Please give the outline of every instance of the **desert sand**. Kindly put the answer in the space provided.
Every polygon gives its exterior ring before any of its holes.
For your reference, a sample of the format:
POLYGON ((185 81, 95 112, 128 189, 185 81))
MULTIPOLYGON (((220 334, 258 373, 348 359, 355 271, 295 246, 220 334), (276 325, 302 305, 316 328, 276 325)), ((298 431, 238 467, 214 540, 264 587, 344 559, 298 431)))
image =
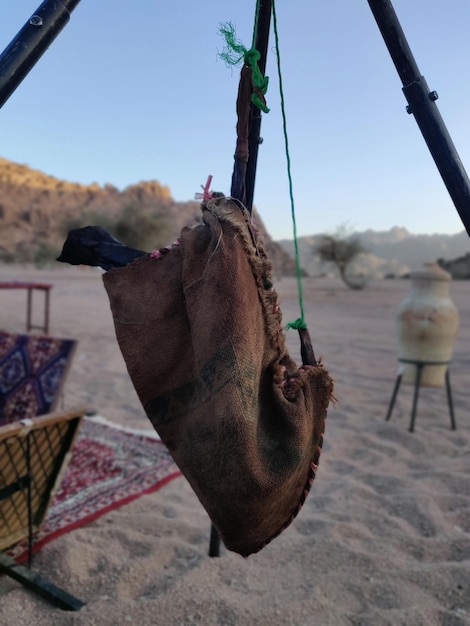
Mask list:
MULTIPOLYGON (((337 404, 329 409, 324 447, 316 480, 304 507, 289 529, 260 552, 245 559, 223 548, 219 558, 208 558, 209 519, 183 477, 175 479, 154 494, 142 497, 50 543, 34 558, 34 568, 87 603, 79 612, 71 613, 54 608, 10 579, 0 578, 0 625, 11 626, 221 625, 370 626, 459 626, 470 622, 470 282, 452 282, 451 294, 460 314, 460 324, 451 371, 457 430, 451 431, 445 388, 421 389, 415 433, 408 433, 413 388, 402 385, 391 420, 384 422, 397 371, 395 312, 410 288, 407 280, 372 281, 364 291, 351 291, 337 279, 305 279, 304 284, 306 315, 315 348, 336 381, 337 404)), ((85 268, 46 270, 0 266, 0 280, 33 280, 51 283, 51 335, 78 338, 79 346, 65 387, 64 408, 87 405, 118 425, 142 429, 151 428, 129 379, 115 339, 111 315, 99 270, 85 268)), ((26 294, 21 291, 1 291, 0 328, 13 332, 24 332, 26 294)), ((277 283, 285 323, 298 317, 295 279, 283 279, 277 283)), ((298 360, 298 343, 295 331, 288 332, 290 354, 298 360)), ((40 319, 42 312, 41 294, 34 295, 34 314, 40 319)))

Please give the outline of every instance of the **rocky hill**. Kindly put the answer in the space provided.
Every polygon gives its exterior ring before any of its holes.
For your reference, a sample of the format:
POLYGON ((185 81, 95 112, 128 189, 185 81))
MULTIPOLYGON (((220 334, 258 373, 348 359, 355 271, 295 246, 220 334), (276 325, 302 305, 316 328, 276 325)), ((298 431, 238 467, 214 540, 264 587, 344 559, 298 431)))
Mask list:
MULTIPOLYGON (((470 239, 466 231, 453 235, 413 235, 403 228, 395 227, 388 231, 381 232, 370 230, 354 234, 360 241, 366 253, 359 256, 356 261, 354 271, 376 278, 382 278, 386 276, 403 276, 416 269, 422 269, 424 263, 438 261, 450 271, 452 267, 451 260, 464 257, 470 252, 470 239)), ((310 276, 317 276, 327 274, 335 274, 334 268, 328 264, 323 264, 315 253, 315 246, 319 243, 321 235, 314 235, 299 238, 299 248, 301 265, 310 276)), ((290 255, 294 255, 294 246, 292 241, 282 240, 280 244, 290 255)), ((459 264, 460 273, 458 277, 462 277, 459 264)))
MULTIPOLYGON (((174 241, 182 227, 192 224, 200 218, 199 202, 175 202, 168 187, 154 180, 131 185, 121 191, 109 184, 101 186, 96 183, 88 185, 61 180, 29 167, 0 158, 0 261, 36 262, 56 258, 69 229, 83 225, 98 223, 117 236, 133 226, 131 222, 148 222, 151 226, 147 240, 140 247, 150 250, 174 241), (124 224, 119 233, 112 231, 119 221, 124 224)), ((356 234, 367 252, 357 259, 355 271, 377 278, 388 275, 401 276, 422 267, 424 263, 438 261, 451 271, 453 260, 459 260, 457 272, 460 278, 468 274, 468 262, 470 250, 470 240, 465 231, 456 235, 412 235, 406 229, 397 227, 385 232, 367 231, 356 234)), ((294 245, 291 240, 273 241, 255 210, 255 220, 263 237, 277 277, 295 274, 294 245)), ((320 262, 314 251, 321 234, 299 238, 299 245, 301 266, 309 276, 316 276, 335 273, 333 268, 320 262)))
POLYGON ((461 279, 465 279, 470 280, 470 252, 465 255, 452 260, 438 259, 438 264, 444 269, 450 273, 454 278, 461 279))
MULTIPOLYGON (((96 183, 87 185, 61 180, 25 165, 0 158, 0 262, 12 261, 31 262, 46 258, 51 259, 58 255, 68 231, 85 223, 102 225, 115 234, 112 227, 120 220, 130 220, 136 216, 146 220, 152 217, 152 236, 143 249, 151 249, 163 246, 174 241, 183 227, 192 224, 200 218, 200 206, 198 202, 175 202, 168 187, 162 185, 157 181, 148 181, 129 186, 121 191, 109 183, 102 187, 96 183)), ((272 241, 258 215, 256 215, 257 226, 263 237, 276 274, 292 274, 294 267, 293 261, 282 247, 272 241)))

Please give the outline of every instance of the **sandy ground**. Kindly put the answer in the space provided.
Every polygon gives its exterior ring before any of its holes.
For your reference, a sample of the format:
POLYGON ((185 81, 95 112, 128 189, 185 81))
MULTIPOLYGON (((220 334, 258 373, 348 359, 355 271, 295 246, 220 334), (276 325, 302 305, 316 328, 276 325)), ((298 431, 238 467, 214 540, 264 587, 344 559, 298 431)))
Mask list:
MULTIPOLYGON (((221 558, 208 558, 209 519, 184 479, 178 478, 153 495, 146 496, 50 543, 35 557, 34 568, 87 603, 78 613, 65 612, 52 607, 10 579, 0 578, 0 624, 8 626, 222 625, 269 625, 458 626, 470 623, 470 282, 453 282, 451 292, 461 318, 451 373, 458 430, 451 432, 445 388, 421 390, 415 433, 408 433, 413 388, 403 385, 390 423, 384 421, 397 370, 395 327, 395 312, 409 289, 408 281, 374 281, 363 291, 351 291, 338 281, 306 279, 304 285, 307 319, 315 348, 336 380, 337 405, 330 408, 324 448, 315 485, 297 519, 281 536, 257 554, 246 559, 222 549, 221 558)), ((51 334, 79 339, 79 347, 65 388, 65 409, 88 404, 110 420, 128 427, 149 428, 119 352, 100 272, 90 269, 35 270, 1 265, 0 280, 34 280, 52 283, 51 334)), ((1 290, 0 328, 14 332, 24 332, 26 293, 1 290)), ((295 280, 284 279, 277 284, 285 322, 298 317, 295 280)), ((42 294, 34 295, 34 312, 39 322, 42 312, 42 294)), ((298 359, 296 332, 289 331, 290 353, 298 359)))

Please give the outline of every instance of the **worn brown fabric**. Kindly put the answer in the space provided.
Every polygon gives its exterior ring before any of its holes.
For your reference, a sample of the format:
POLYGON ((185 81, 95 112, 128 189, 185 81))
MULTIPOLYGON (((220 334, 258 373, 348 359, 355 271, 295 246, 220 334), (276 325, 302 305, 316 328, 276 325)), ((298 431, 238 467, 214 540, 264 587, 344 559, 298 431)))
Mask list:
POLYGON ((220 196, 203 203, 203 224, 183 230, 178 245, 142 258, 123 268, 112 270, 103 276, 110 302, 118 341, 134 385, 149 418, 207 511, 227 548, 245 556, 260 549, 283 530, 296 515, 314 478, 321 448, 327 409, 333 387, 331 378, 322 365, 297 367, 286 351, 277 296, 270 282, 270 265, 251 228, 248 215, 238 202, 220 196))

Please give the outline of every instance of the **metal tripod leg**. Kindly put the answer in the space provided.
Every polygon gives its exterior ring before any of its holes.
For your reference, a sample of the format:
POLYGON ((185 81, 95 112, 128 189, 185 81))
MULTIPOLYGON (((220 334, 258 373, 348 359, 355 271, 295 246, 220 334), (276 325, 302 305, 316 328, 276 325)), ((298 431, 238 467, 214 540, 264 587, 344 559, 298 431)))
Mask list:
POLYGON ((210 540, 209 553, 209 557, 220 557, 220 538, 218 533, 216 529, 212 523, 211 526, 210 540))
POLYGON ((409 432, 414 432, 414 426, 416 415, 418 399, 420 385, 422 376, 422 372, 424 367, 424 363, 419 362, 415 364, 417 369, 416 372, 415 386, 414 393, 412 411, 409 432))
POLYGON ((446 372, 445 377, 447 396, 450 416, 451 424, 451 429, 456 431, 456 424, 454 411, 452 395, 451 391, 450 378, 449 367, 446 372))
POLYGON ((385 420, 386 422, 390 419, 392 412, 396 399, 401 382, 402 378, 402 373, 399 373, 397 376, 395 385, 391 399, 390 403, 385 420))

